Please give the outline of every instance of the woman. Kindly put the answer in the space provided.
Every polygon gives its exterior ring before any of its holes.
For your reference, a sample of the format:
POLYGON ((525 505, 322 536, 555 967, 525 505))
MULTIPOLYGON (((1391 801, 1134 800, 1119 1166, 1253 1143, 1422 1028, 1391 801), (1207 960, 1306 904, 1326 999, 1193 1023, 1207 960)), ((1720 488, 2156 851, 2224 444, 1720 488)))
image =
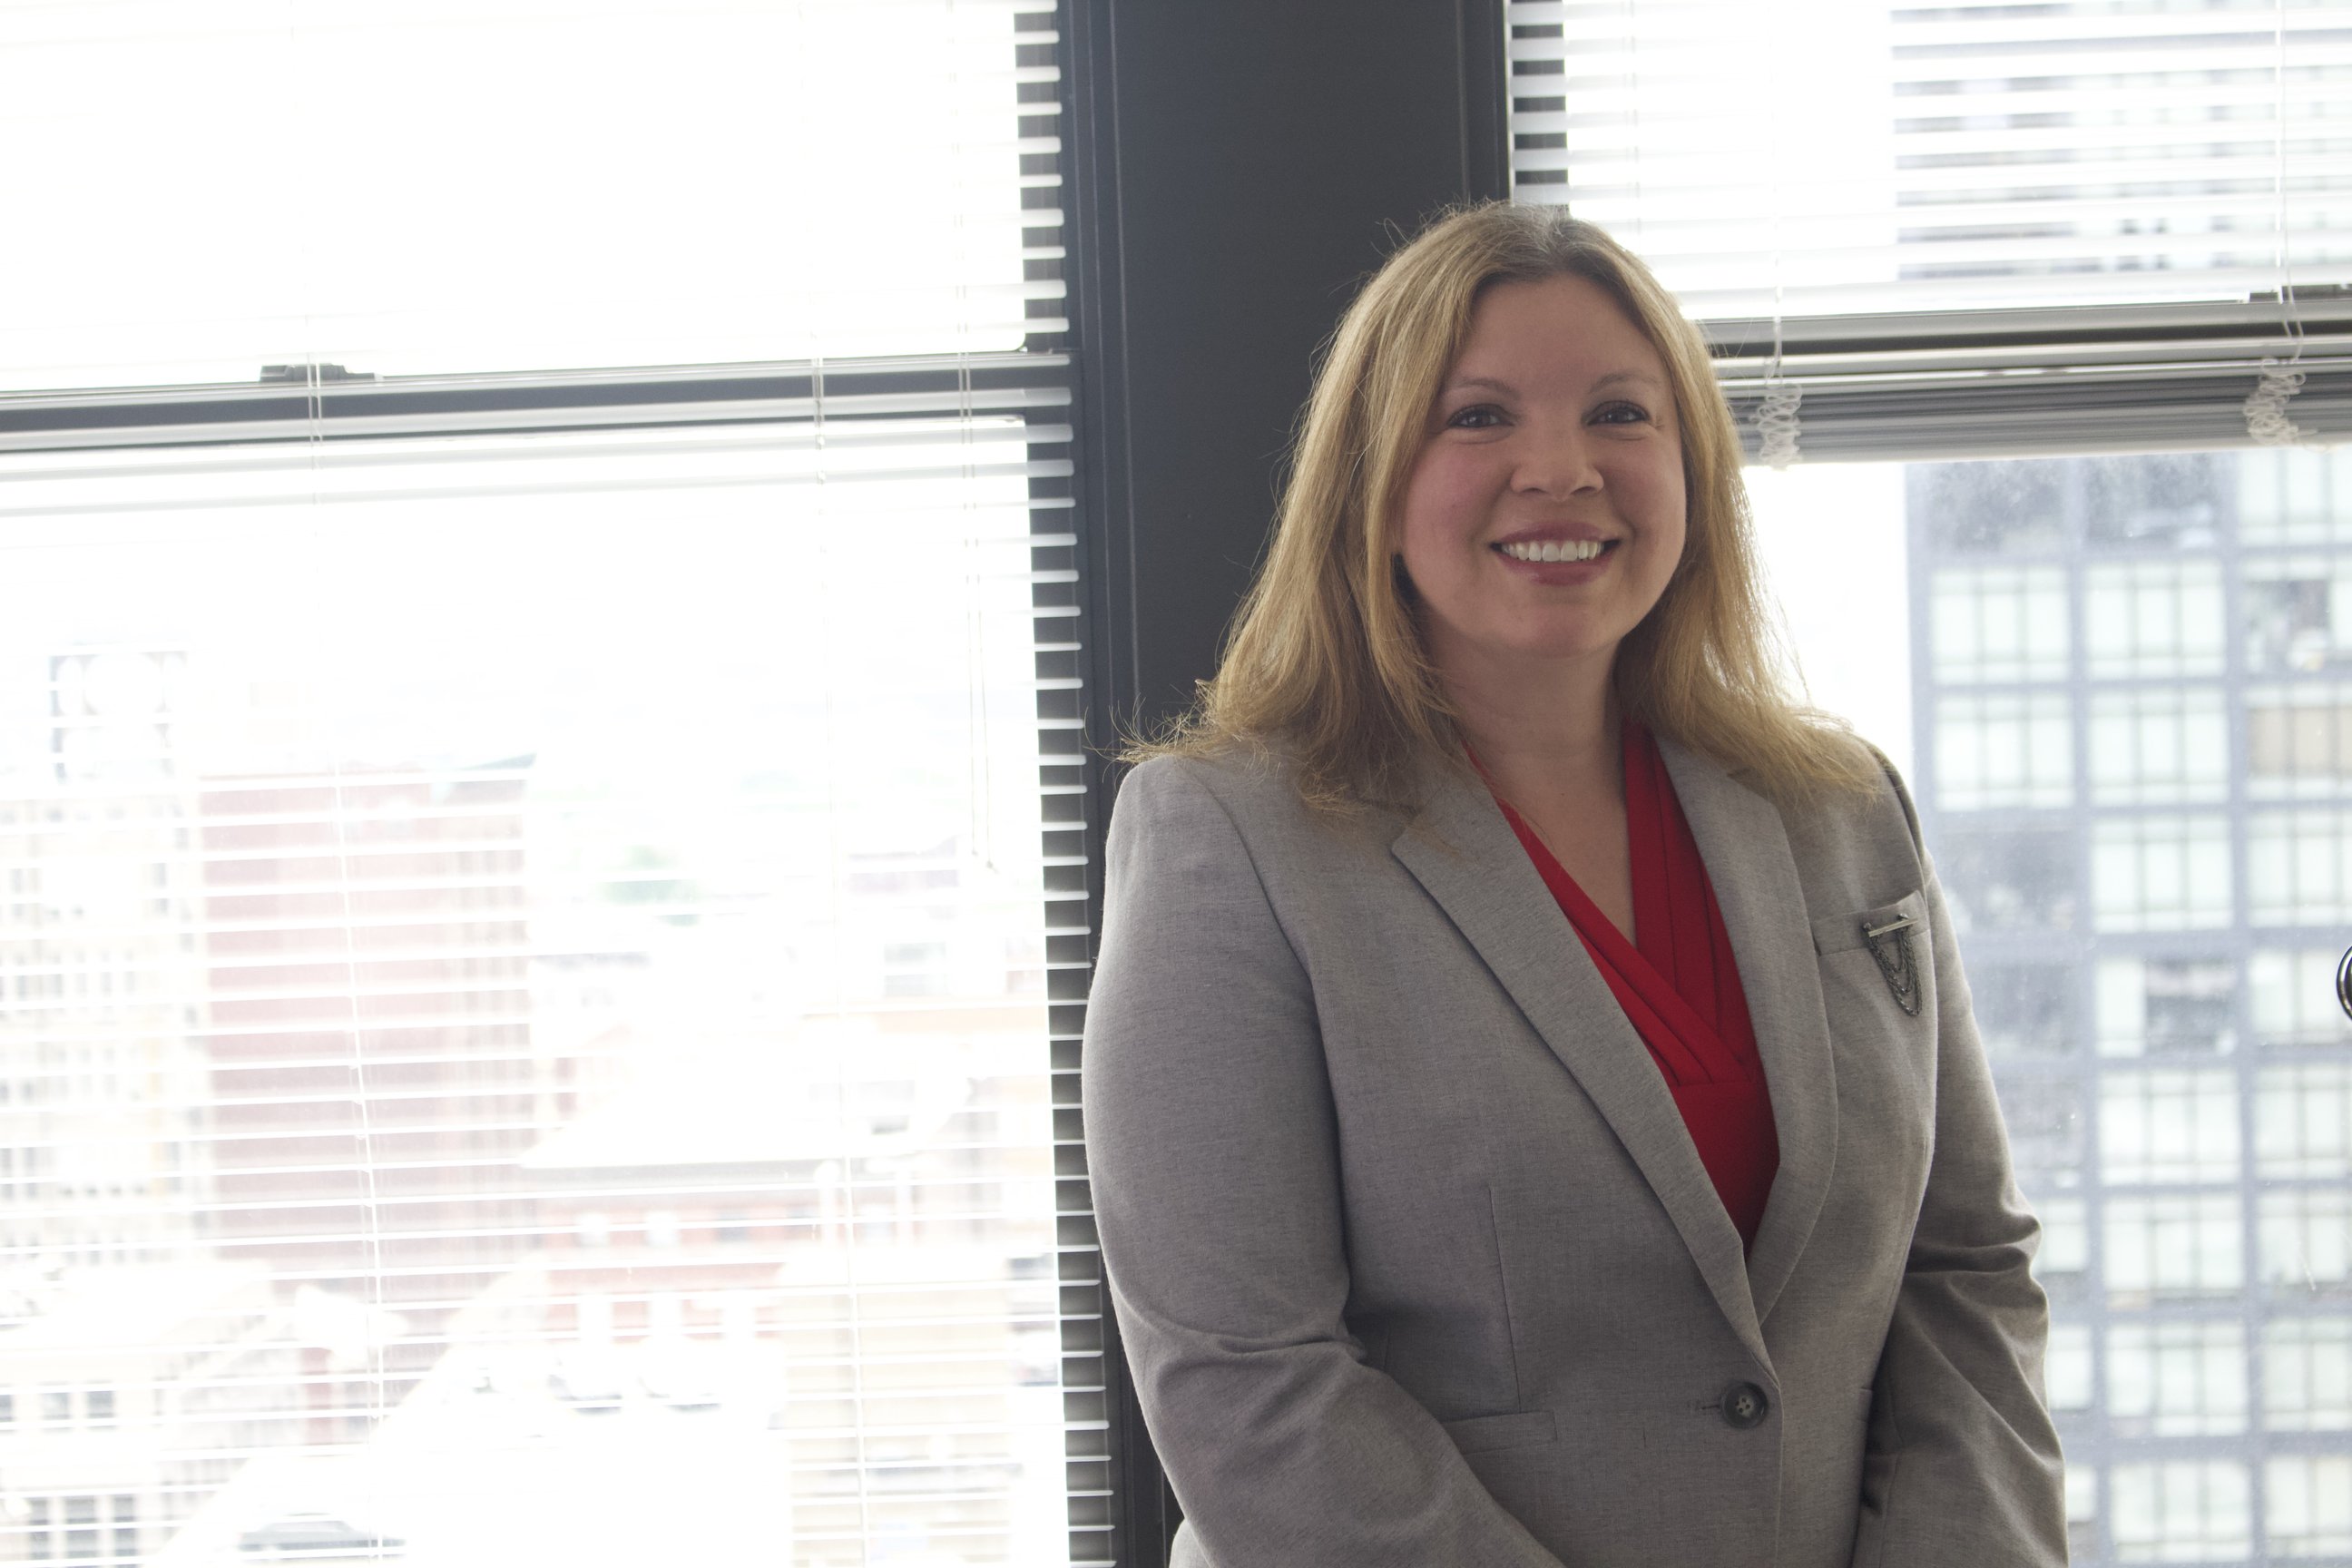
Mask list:
POLYGON ((1397 254, 1351 307, 1318 380, 1273 548, 1197 714, 1127 779, 1112 823, 1107 915, 1085 1051, 1089 1157, 1102 1242, 1139 1399, 1185 1515, 1174 1563, 1219 1568, 1538 1568, 2049 1564, 2065 1560, 2057 1445, 2037 1389, 2046 1309, 2028 1272, 2037 1228, 2020 1201, 1941 900, 1902 788, 1868 748, 1791 707, 1771 679, 1730 421, 1700 340, 1643 267, 1589 224, 1497 205, 1453 215, 1397 254))

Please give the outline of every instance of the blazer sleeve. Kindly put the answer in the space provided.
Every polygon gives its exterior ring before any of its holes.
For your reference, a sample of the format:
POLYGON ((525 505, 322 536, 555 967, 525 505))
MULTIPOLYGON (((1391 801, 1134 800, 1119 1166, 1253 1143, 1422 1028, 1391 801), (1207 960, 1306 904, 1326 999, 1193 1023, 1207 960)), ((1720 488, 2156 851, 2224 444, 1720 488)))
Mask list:
POLYGON ((1104 928, 1089 1005, 1082 1065, 1089 1174, 1103 1253, 1137 1393, 1160 1458, 1198 1542, 1217 1568, 1562 1568, 1482 1487, 1436 1420, 1389 1377, 1367 1366, 1341 1316, 1349 1290, 1335 1123, 1309 977, 1287 941, 1233 818, 1188 763, 1157 761, 1129 775, 1111 823, 1104 928))
MULTIPOLYGON (((2057 1568, 2068 1560, 2061 1454, 2041 1391, 2049 1320, 2045 1298, 2030 1272, 2040 1230, 2012 1180, 2005 1133, 1939 883, 1922 850, 1937 1001, 1934 1143, 1927 1184, 1875 1379, 1853 1568, 2057 1568)), ((1898 781, 1895 786, 1907 816, 1912 807, 1898 781)))

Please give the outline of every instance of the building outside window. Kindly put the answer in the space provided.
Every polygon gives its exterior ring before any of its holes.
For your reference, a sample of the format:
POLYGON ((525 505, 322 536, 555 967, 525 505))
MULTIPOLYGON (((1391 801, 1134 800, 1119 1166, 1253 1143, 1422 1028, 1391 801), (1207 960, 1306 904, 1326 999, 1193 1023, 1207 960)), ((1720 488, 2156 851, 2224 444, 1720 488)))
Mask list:
MULTIPOLYGON (((2025 963, 2000 926, 1980 921, 1961 936, 1988 1035, 1999 1047, 2032 1036, 2011 1019, 2074 1019, 2087 1050, 1999 1051, 2005 1105, 2023 1084, 2049 1101, 2051 1081, 2097 1085, 2079 1108, 2098 1159, 2080 1171, 2031 1159, 2051 1138, 2012 1115, 2021 1180, 2048 1221, 2057 1194, 2082 1210, 2100 1246, 2081 1271, 2043 1254, 2063 1352, 2052 1387, 2072 1468, 2097 1482, 2094 1508, 2114 1561, 2248 1561, 2338 1551, 2336 1479, 2352 1426, 2335 1390, 2352 1317, 2345 1296, 2347 1026, 2333 998, 2335 965, 2352 931, 2344 863, 2348 780, 2336 753, 2331 504, 2342 457, 2216 453, 2161 476, 2182 527, 2119 538, 2094 500, 2135 471, 2134 458, 1937 465, 1912 470, 1908 575, 1926 607, 1985 534, 1960 521, 1969 508, 1994 510, 2020 486, 2004 469, 2042 468, 2035 490, 2064 497, 2038 543, 2087 629, 2079 657, 2003 699, 2042 704, 2051 727, 2079 726, 2088 773, 2071 799, 2047 801, 2039 843, 2067 864, 2093 919, 2057 933, 2070 962, 2049 970, 2025 963), (2294 520, 2277 515, 2283 472, 2294 472, 2306 500, 2294 520), (2321 1451, 2265 1455, 2271 1432, 2305 1434, 2321 1451), (2095 1405, 2081 1395, 2086 1375, 2104 1392, 2095 1405), (2233 603, 2245 635, 2223 635, 2233 603)), ((1939 724, 1922 735, 1914 784, 1957 890, 1999 839, 1976 749, 1947 719, 1973 690, 1923 637, 1915 701, 1939 724)))

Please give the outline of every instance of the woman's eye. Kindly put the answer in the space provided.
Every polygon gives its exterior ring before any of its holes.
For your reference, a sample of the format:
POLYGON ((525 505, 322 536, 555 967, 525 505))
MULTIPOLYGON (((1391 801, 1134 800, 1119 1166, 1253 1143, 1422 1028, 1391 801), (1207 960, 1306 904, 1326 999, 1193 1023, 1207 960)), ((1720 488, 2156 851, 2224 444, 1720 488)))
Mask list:
POLYGON ((1502 422, 1500 412, 1489 405, 1475 405, 1458 410, 1449 416, 1445 422, 1447 428, 1479 429, 1491 428, 1502 422))
POLYGON ((1650 416, 1647 410, 1637 405, 1627 403, 1615 403, 1604 406, 1595 413, 1595 422, 1608 424, 1635 424, 1648 422, 1650 416))

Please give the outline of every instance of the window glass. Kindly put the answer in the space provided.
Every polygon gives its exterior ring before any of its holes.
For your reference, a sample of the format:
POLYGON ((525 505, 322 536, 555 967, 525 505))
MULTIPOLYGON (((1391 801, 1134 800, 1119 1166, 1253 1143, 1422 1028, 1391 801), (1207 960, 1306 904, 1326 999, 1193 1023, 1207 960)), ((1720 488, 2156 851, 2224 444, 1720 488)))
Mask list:
POLYGON ((1979 808, 2004 806, 2061 806, 2071 804, 2074 794, 2074 741, 2069 714, 2062 698, 2004 694, 1961 694, 1943 698, 1937 705, 1936 745, 1939 763, 1948 769, 1954 803, 1979 808))
POLYGON ((2236 1433, 2245 1426, 2247 1355, 2242 1324, 2223 1321, 2130 1321, 2116 1324, 2108 1333, 2109 1416, 2113 1431, 2125 1436, 2188 1436, 2236 1433))
POLYGON ((2146 1306, 2163 1300, 2229 1295, 2241 1289, 2245 1277, 2242 1218, 2235 1197, 2226 1194, 2138 1195, 2119 1193, 2104 1203, 2105 1284, 2111 1305, 2118 1307, 2146 1306))
POLYGON ((2228 958, 2125 956, 2098 959, 2095 972, 2099 1052, 2108 1056, 2210 1054, 2229 1050, 2235 1044, 2239 990, 2237 965, 2228 958))
POLYGON ((2281 1431, 2352 1431, 2352 1315, 2280 1317, 2266 1327, 2263 1339, 2264 1417, 2267 1426, 2281 1431))
POLYGON ((2352 1458, 2340 1455, 2295 1455, 2272 1458, 2266 1465, 2267 1527, 2273 1550, 2284 1558, 2352 1555, 2352 1458))
POLYGON ((2115 1505, 2111 1523, 2116 1560, 2124 1563, 2243 1559, 2252 1547, 2251 1480, 2247 1465, 2215 1460, 2117 1464, 2110 1476, 2115 1505))
POLYGON ((2000 682, 2053 679, 2065 673, 2069 639, 2063 574, 2052 568, 1951 567, 1937 573, 1932 583, 1932 644, 1937 677, 1946 683, 2000 682))
POLYGON ((2305 1044, 2325 1046, 2352 1044, 2352 1024, 2335 999, 2335 979, 2341 954, 2328 948, 2288 950, 2257 948, 2249 958, 2249 985, 2254 1026, 2263 1042, 2281 1045, 2305 1044))
POLYGON ((2242 641, 2249 668, 2260 674, 2318 674, 2352 669, 2352 568, 2332 556, 2265 553, 2246 562, 2241 612, 2242 641))
POLYGON ((255 382, 269 364, 320 363, 376 376, 794 360, 1019 348, 1031 300, 1058 292, 1024 273, 1022 143, 1013 122, 1015 27, 1016 0, 741 0, 681 8, 632 0, 362 0, 264 7, 224 0, 0 6, 0 94, 20 143, 45 151, 0 166, 0 205, 37 229, 70 225, 74 244, 14 245, 0 252, 0 298, 45 301, 0 323, 0 389, 255 382))
POLYGON ((2352 458, 2339 449, 1932 463, 1750 473, 1764 554, 1785 603, 1801 667, 1830 670, 1863 732, 1910 758, 1907 773, 1958 932, 2022 1186, 2044 1225, 2036 1270, 2053 1303, 2049 1387, 2065 1449, 2075 1562, 2288 1562, 2344 1550, 2346 1471, 2352 1451, 2352 1028, 2335 997, 2337 963, 2352 940, 2352 458), (1854 638, 1840 606, 1908 606, 1910 658, 1905 700, 1879 700, 1844 679, 1854 638), (1823 546, 1892 507, 1906 518, 1900 553, 1823 546))
POLYGON ((2336 1062, 2322 1064, 2286 1064, 2263 1067, 2259 1074, 2255 1120, 2256 1169, 2260 1176, 2287 1178, 2352 1178, 2352 1064, 2336 1062))
POLYGON ((2352 1282, 2352 1194, 2336 1183, 2323 1185, 2292 1185, 2269 1188, 2259 1194, 2259 1230, 2263 1279, 2290 1295, 2300 1293, 2321 1299, 2332 1297, 2352 1282))
POLYGON ((2315 808, 2253 813, 2248 823, 2248 886, 2252 920, 2257 924, 2288 926, 2339 926, 2352 921, 2352 810, 2315 808))
POLYGON ((2258 797, 2331 797, 2352 792, 2352 689, 2337 683, 2314 682, 2292 686, 2249 689, 2246 700, 2248 793, 2258 797))
POLYGON ((2100 1141, 2102 1178, 2110 1185, 2232 1182, 2238 1173, 2240 1151, 2238 1100, 2235 1075, 2228 1070, 2179 1071, 2151 1068, 2136 1071, 2112 1069, 2100 1075, 2100 1141))
POLYGON ((1054 1086, 1085 953, 1084 754, 1062 321, 1056 12, 1048 0, 245 4, 0 5, 0 111, 43 157, 5 160, 0 192, 32 243, 0 256, 0 297, 45 302, 0 324, 0 390, 46 416, 170 407, 203 428, 89 426, 0 448, 0 1380, 22 1399, 0 1479, 0 1555, 195 1562, 1059 1563, 1098 1552, 1065 1397, 1091 1398, 1095 1267, 1055 1181, 1077 1135, 1054 1086), (277 361, 413 384, 361 422, 255 426, 233 388, 121 399, 59 390, 136 382, 246 382, 277 361))
POLYGON ((2078 979, 2071 969, 2043 962, 2015 962, 1978 965, 1970 973, 1978 1028, 1990 1054, 1996 1058, 2063 1056, 2083 1047, 2082 1029, 2078 1020, 2078 979))
POLYGON ((2095 677, 2218 675, 2223 661, 2223 621, 2220 566, 2210 560, 2089 565, 2084 570, 2085 639, 2088 672, 2095 677))
POLYGON ((1614 0, 1606 5, 1517 0, 1510 4, 1515 195, 1523 202, 1557 202, 1640 240, 1668 285, 1706 317, 1948 310, 1977 307, 2242 298, 2292 264, 2301 277, 2334 277, 2352 255, 2326 196, 2342 79, 2332 5, 2244 0, 2157 5, 2078 0, 2036 5, 1889 5, 1882 0, 1809 0, 1803 6, 1724 5, 1721 0, 1614 0), (1772 113, 1755 112, 1758 86, 1769 85, 1772 113))
POLYGON ((2226 820, 2217 816, 2167 816, 2097 820, 2091 829, 2091 870, 2095 923, 2103 933, 2195 930, 2230 924, 2232 900, 2231 842, 2226 820))
MULTIPOLYGON (((2228 794, 2229 757, 2223 697, 2218 687, 2098 691, 2090 702, 2091 796, 2097 805, 2201 804, 2218 801, 2228 794)), ((2037 700, 2053 710, 2051 723, 2063 732, 2064 699, 2046 694, 2037 700)), ((1967 805, 1966 797, 1947 800, 1954 808, 1967 805)))
POLYGON ((2053 1326, 2045 1363, 2045 1388, 2053 1411, 2078 1412, 2092 1409, 2095 1404, 2095 1375, 2089 1328, 2080 1323, 2063 1323, 2053 1326))

